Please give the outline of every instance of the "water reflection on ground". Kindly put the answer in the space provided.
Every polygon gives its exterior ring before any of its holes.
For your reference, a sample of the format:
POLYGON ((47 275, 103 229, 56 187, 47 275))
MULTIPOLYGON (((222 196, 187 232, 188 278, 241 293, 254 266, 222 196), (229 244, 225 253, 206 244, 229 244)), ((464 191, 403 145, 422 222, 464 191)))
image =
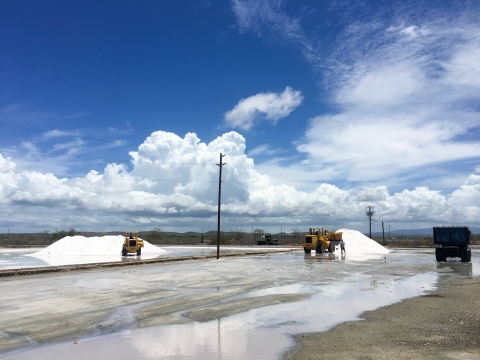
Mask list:
MULTIPOLYGON (((80 339, 80 345, 73 345, 72 341, 45 345, 5 356, 6 359, 38 359, 67 358, 71 360, 91 358, 122 359, 246 359, 254 358, 265 359, 277 359, 293 345, 291 334, 326 331, 343 322, 361 320, 362 313, 412 297, 421 295, 451 281, 480 275, 480 251, 474 251, 471 264, 452 261, 437 263, 431 250, 421 251, 400 251, 362 261, 355 259, 343 259, 334 254, 314 256, 299 252, 290 254, 274 255, 245 260, 241 259, 236 263, 235 271, 241 271, 242 267, 253 262, 259 267, 258 277, 267 277, 280 266, 291 276, 270 286, 249 291, 221 300, 226 301, 277 294, 308 294, 309 298, 296 302, 267 306, 206 322, 191 322, 184 324, 158 326, 142 329, 131 327, 109 335, 80 339)), ((182 317, 185 312, 179 312, 177 316, 182 317)))

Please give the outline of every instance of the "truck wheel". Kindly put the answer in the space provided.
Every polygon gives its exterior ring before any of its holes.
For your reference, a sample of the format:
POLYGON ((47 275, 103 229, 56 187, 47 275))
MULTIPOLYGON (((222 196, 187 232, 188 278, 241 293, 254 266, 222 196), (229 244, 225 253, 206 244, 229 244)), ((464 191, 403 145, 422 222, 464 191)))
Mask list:
POLYGON ((127 256, 127 252, 126 248, 122 248, 122 256, 127 256))
POLYGON ((311 250, 304 247, 304 252, 307 253, 311 253, 311 250))
POLYGON ((335 250, 335 245, 331 243, 328 248, 328 252, 331 253, 333 253, 335 250))
POLYGON ((461 249, 460 252, 461 262, 465 262, 467 261, 466 258, 467 257, 466 253, 467 253, 466 249, 461 249))
POLYGON ((466 262, 470 262, 471 260, 471 251, 472 250, 468 249, 466 251, 466 262))
POLYGON ((437 262, 445 261, 443 259, 443 249, 441 248, 436 248, 435 250, 435 254, 437 262))
POLYGON ((136 253, 137 253, 137 256, 140 256, 141 254, 141 248, 139 248, 136 253))

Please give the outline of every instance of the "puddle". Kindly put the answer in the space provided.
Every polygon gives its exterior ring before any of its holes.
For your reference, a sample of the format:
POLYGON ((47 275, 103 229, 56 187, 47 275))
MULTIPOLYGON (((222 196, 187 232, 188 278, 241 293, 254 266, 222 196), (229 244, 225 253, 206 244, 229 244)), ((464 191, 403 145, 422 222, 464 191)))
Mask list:
MULTIPOLYGON (((73 345, 73 340, 20 349, 10 354, 4 354, 4 359, 41 359, 66 358, 70 360, 92 358, 139 359, 232 359, 246 358, 271 359, 279 358, 294 345, 291 335, 303 333, 327 331, 339 324, 348 321, 361 321, 361 314, 408 298, 422 295, 449 281, 480 275, 480 252, 474 251, 471 264, 456 262, 436 263, 433 252, 401 251, 361 262, 340 259, 335 256, 306 256, 302 253, 295 253, 245 259, 229 263, 230 269, 225 269, 226 262, 213 262, 198 265, 195 271, 196 275, 208 270, 223 276, 244 271, 244 276, 272 277, 271 285, 248 291, 219 300, 213 305, 246 298, 286 294, 309 294, 305 300, 262 307, 207 322, 190 322, 185 324, 165 325, 139 329, 135 328, 134 311, 147 303, 117 308, 116 312, 104 321, 116 321, 118 331, 112 334, 79 339, 80 345, 73 345), (251 270, 252 263, 260 268, 251 270)), ((165 288, 172 289, 183 288, 192 289, 192 284, 186 281, 197 282, 185 272, 185 285, 179 285, 177 281, 163 284, 165 288)), ((228 280, 222 286, 203 288, 203 290, 214 291, 229 287, 228 280)), ((186 267, 171 267, 177 271, 185 271, 186 267)), ((188 309, 176 314, 181 317, 188 309)))

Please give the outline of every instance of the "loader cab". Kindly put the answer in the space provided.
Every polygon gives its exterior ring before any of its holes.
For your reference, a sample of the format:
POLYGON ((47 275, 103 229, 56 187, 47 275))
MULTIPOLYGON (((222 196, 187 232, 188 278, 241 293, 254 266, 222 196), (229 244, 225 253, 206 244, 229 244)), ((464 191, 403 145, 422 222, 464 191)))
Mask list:
POLYGON ((324 228, 310 228, 309 230, 309 234, 307 235, 318 235, 323 233, 324 232, 324 228))

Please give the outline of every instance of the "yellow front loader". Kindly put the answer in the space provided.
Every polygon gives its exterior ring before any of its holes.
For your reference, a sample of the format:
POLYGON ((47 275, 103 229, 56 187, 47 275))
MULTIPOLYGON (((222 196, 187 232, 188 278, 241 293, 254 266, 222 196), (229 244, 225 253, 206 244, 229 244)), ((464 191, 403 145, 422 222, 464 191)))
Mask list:
POLYGON ((342 238, 342 232, 330 232, 321 228, 310 228, 308 233, 306 235, 305 242, 303 245, 305 253, 309 253, 314 249, 317 253, 321 253, 325 251, 332 253, 335 251, 335 246, 339 245, 342 238))
POLYGON ((143 240, 138 237, 138 232, 127 232, 126 234, 125 232, 125 237, 122 249, 122 256, 126 256, 130 253, 136 253, 137 257, 141 255, 141 248, 145 246, 143 240))

